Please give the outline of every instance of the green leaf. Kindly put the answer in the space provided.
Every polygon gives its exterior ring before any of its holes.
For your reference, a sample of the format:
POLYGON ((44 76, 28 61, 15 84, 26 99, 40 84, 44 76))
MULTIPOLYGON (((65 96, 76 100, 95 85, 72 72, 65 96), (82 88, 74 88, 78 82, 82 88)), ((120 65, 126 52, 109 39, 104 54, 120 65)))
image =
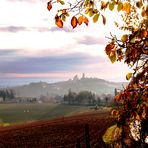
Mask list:
POLYGON ((93 21, 95 23, 98 21, 99 15, 100 14, 96 14, 95 16, 94 14, 93 21))
POLYGON ((70 16, 69 13, 66 13, 66 16, 69 17, 70 16))
POLYGON ((66 3, 64 1, 60 1, 61 5, 64 5, 66 3))
POLYGON ((109 10, 111 10, 111 12, 114 8, 115 4, 113 3, 109 3, 109 10))
POLYGON ((117 5, 117 10, 118 12, 122 10, 123 6, 122 2, 119 2, 118 7, 117 5))

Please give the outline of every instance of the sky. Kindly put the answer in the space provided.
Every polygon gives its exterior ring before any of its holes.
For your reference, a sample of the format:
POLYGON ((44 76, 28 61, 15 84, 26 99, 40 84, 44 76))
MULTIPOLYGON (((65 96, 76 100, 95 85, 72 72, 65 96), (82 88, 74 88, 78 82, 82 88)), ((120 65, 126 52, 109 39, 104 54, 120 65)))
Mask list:
POLYGON ((45 81, 50 83, 60 81, 67 80, 75 76, 77 74, 80 78, 83 72, 88 77, 95 77, 111 81, 121 82, 122 81, 126 81, 125 76, 129 71, 128 67, 123 63, 118 63, 112 64, 105 53, 105 46, 109 41, 106 37, 110 37, 110 32, 119 36, 121 35, 121 31, 116 28, 113 22, 115 17, 120 22, 119 16, 116 16, 110 12, 106 12, 105 15, 107 18, 107 23, 105 26, 102 24, 102 20, 100 17, 98 23, 94 24, 90 21, 88 28, 85 25, 79 26, 74 30, 70 25, 70 20, 67 21, 62 29, 57 28, 54 22, 54 15, 59 5, 55 6, 50 12, 46 9, 48 0, 0 0, 0 82, 1 82, 0 86, 7 86, 18 85, 32 82, 45 81))

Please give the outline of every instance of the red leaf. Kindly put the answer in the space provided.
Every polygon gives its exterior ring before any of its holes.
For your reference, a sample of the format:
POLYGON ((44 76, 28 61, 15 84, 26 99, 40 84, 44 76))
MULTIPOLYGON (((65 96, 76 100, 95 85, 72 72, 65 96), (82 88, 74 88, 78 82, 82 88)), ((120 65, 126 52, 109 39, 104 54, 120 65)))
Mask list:
POLYGON ((47 9, 50 11, 52 9, 52 5, 50 0, 47 4, 47 9))

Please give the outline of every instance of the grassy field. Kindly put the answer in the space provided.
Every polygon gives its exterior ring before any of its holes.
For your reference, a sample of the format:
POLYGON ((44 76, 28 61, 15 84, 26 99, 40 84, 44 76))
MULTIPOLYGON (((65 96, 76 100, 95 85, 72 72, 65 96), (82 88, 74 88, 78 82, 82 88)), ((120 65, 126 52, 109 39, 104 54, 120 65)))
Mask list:
POLYGON ((42 103, 44 104, 0 104, 0 123, 7 123, 14 124, 28 122, 39 120, 43 120, 56 118, 62 116, 64 116, 73 115, 73 114, 89 110, 89 107, 81 106, 71 106, 59 104, 46 104, 42 103))

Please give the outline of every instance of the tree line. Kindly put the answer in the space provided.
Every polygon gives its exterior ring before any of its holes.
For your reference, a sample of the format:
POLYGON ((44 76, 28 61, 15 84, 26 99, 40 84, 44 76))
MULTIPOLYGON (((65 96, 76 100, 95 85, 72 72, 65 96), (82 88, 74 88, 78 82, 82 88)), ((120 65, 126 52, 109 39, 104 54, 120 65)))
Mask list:
POLYGON ((11 89, 1 89, 0 92, 0 97, 4 100, 2 101, 11 100, 15 98, 15 91, 11 89))
POLYGON ((96 94, 86 90, 87 91, 80 91, 79 93, 73 92, 72 93, 71 88, 68 92, 68 94, 65 94, 63 98, 64 103, 66 103, 70 105, 106 105, 104 106, 110 105, 112 104, 113 106, 113 96, 110 94, 102 94, 101 96, 97 95, 96 94))

